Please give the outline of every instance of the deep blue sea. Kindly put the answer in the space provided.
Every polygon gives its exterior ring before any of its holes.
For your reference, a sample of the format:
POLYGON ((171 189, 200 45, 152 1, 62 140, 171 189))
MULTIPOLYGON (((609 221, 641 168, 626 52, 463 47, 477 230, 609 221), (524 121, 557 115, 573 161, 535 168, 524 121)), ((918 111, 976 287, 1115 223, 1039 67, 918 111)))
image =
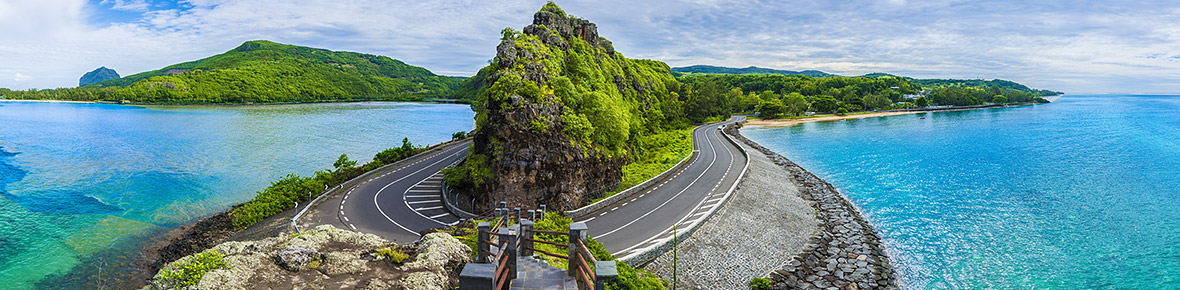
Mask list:
POLYGON ((94 253, 137 250, 150 235, 246 201, 271 182, 289 173, 308 175, 317 170, 329 168, 339 155, 346 152, 354 161, 366 162, 383 149, 399 146, 404 136, 416 144, 433 144, 448 140, 453 132, 472 130, 474 114, 467 105, 401 103, 349 103, 261 106, 132 106, 38 102, 0 102, 0 289, 28 289, 48 275, 65 273, 94 253))
POLYGON ((987 110, 933 113, 807 124, 791 127, 742 129, 746 136, 785 156, 833 184, 859 206, 881 234, 907 289, 1180 289, 1180 96, 1068 95, 1051 104, 987 110))

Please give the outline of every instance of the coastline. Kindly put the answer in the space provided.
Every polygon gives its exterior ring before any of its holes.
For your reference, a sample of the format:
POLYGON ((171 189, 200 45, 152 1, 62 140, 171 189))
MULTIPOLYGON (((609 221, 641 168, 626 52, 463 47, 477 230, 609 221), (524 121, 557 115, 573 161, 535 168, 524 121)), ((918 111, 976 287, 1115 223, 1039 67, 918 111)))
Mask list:
POLYGON ((829 289, 833 287, 840 289, 899 289, 899 282, 894 273, 892 261, 875 229, 864 217, 860 210, 832 185, 786 158, 741 135, 740 128, 729 128, 728 132, 747 145, 762 153, 787 173, 798 190, 799 196, 812 203, 815 218, 819 223, 819 229, 809 237, 801 252, 796 253, 779 267, 768 274, 776 289, 829 289))
POLYGON ((891 116, 928 113, 933 112, 946 112, 1001 108, 1034 105, 1037 103, 1020 103, 1022 104, 998 105, 988 105, 959 107, 937 108, 914 109, 858 113, 852 113, 841 116, 835 115, 825 115, 809 117, 784 119, 776 119, 748 118, 745 126, 774 127, 787 127, 812 122, 829 122, 854 119, 875 118, 891 116))
POLYGON ((149 103, 129 102, 125 103, 109 101, 87 101, 65 100, 41 100, 19 99, 0 99, 0 103, 9 102, 37 102, 60 103, 89 104, 108 104, 132 106, 264 106, 287 105, 314 104, 356 103, 377 102, 395 102, 418 103, 449 104, 470 104, 458 100, 442 101, 447 99, 355 99, 332 101, 289 102, 275 103, 149 103))

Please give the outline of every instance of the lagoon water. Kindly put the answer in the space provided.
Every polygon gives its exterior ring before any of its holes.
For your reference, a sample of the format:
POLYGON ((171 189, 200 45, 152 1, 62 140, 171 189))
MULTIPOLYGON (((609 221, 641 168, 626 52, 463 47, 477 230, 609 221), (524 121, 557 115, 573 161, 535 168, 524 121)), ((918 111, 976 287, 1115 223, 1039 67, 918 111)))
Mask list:
POLYGON ((1052 104, 988 110, 920 114, 800 125, 791 127, 742 129, 748 137, 794 161, 839 188, 855 204, 859 206, 884 239, 907 289, 1180 289, 1180 96, 1067 95, 1052 104))
POLYGON ((449 140, 452 132, 472 130, 474 114, 467 105, 400 103, 349 103, 261 106, 131 106, 38 102, 0 102, 0 282, 0 289, 28 289, 48 275, 60 275, 74 268, 89 256, 101 252, 135 251, 152 234, 227 208, 233 204, 246 201, 270 182, 290 173, 308 175, 317 170, 328 169, 342 152, 363 164, 382 149, 399 146, 404 136, 416 144, 433 144, 449 140))

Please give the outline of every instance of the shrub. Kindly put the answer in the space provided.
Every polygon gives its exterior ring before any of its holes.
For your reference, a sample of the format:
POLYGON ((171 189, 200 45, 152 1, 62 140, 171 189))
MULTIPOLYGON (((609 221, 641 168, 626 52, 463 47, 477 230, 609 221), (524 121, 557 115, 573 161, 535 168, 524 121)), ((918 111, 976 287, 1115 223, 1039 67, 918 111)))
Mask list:
POLYGON ((191 286, 196 285, 207 271, 225 266, 226 262, 222 259, 225 257, 215 250, 211 249, 193 255, 193 259, 189 262, 173 264, 173 267, 179 270, 173 271, 164 271, 160 274, 165 280, 174 285, 191 286))
POLYGON ((237 227, 248 227, 266 218, 282 212, 295 206, 295 202, 306 202, 322 193, 327 188, 339 185, 366 172, 397 161, 411 157, 423 150, 412 145, 407 138, 403 138, 402 146, 385 150, 375 156, 373 161, 359 167, 355 166, 357 162, 350 160, 347 156, 342 154, 333 165, 336 170, 324 170, 318 171, 311 177, 302 177, 294 174, 290 174, 273 183, 268 187, 258 192, 254 198, 233 209, 230 213, 233 225, 237 227))
POLYGON ((459 131, 452 134, 452 140, 458 140, 463 139, 467 137, 467 133, 464 131, 459 131))
POLYGON ((836 111, 836 115, 840 116, 844 115, 848 113, 848 109, 843 107, 841 107, 836 111))
POLYGON ((408 255, 402 252, 395 248, 385 247, 386 248, 381 248, 376 251, 375 256, 379 257, 383 257, 390 260, 393 264, 399 264, 409 257, 408 255))
POLYGON ((772 289, 773 283, 769 279, 760 277, 755 277, 750 281, 750 285, 751 289, 756 290, 767 290, 772 289))

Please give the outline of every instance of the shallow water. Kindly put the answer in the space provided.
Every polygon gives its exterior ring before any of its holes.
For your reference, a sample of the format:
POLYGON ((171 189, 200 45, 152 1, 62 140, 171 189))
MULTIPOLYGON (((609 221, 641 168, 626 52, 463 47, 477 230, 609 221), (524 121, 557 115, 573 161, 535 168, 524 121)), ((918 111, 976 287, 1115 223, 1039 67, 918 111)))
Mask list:
POLYGON ((155 232, 228 208, 232 204, 247 201, 258 190, 288 173, 307 175, 330 166, 342 152, 363 163, 385 148, 400 146, 403 136, 418 144, 433 144, 449 140, 452 132, 472 130, 474 114, 467 105, 400 103, 356 103, 256 106, 162 106, 142 107, 113 105, 36 102, 4 102, 0 104, 0 282, 0 289, 28 289, 45 276, 65 272, 99 251, 137 250, 143 234, 155 232))
POLYGON ((1180 289, 1180 96, 1068 95, 1051 104, 1000 109, 935 113, 821 123, 810 123, 791 127, 742 129, 746 136, 783 155, 835 185, 866 213, 888 246, 906 289, 1180 289))

